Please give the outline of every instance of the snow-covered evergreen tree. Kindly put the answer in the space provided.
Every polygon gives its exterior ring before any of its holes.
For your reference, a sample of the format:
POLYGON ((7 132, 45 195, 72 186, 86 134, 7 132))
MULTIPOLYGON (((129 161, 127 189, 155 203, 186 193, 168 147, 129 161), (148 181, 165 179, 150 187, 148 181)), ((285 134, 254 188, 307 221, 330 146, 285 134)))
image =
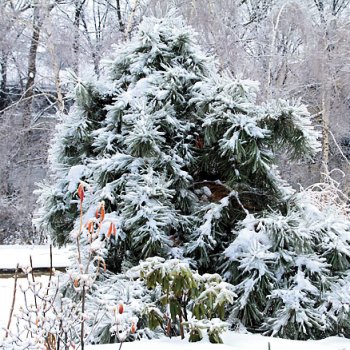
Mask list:
POLYGON ((296 155, 315 152, 318 147, 306 108, 297 102, 293 104, 283 101, 262 105, 256 105, 257 85, 249 81, 238 81, 218 74, 217 68, 210 58, 201 51, 196 42, 194 32, 172 13, 165 19, 144 19, 136 36, 129 42, 115 48, 115 57, 105 64, 105 77, 100 80, 76 81, 75 104, 59 126, 50 154, 54 185, 43 187, 39 201, 41 205, 38 223, 49 228, 59 244, 69 241, 67 230, 73 225, 76 208, 75 192, 80 179, 90 184, 93 192, 86 202, 86 211, 104 201, 106 212, 114 213, 119 228, 115 246, 127 246, 128 260, 144 258, 152 255, 173 256, 184 254, 177 247, 190 240, 185 250, 192 259, 196 254, 199 265, 208 265, 211 253, 224 248, 221 242, 226 242, 233 223, 246 214, 240 199, 240 192, 253 192, 254 202, 260 197, 271 205, 283 198, 287 191, 275 168, 273 148, 286 145, 296 155), (222 196, 219 210, 216 196, 222 196), (222 220, 223 211, 228 220, 222 220))
POLYGON ((50 155, 53 172, 53 185, 43 187, 39 201, 41 205, 38 223, 49 230, 59 244, 67 242, 69 229, 73 227, 76 210, 76 190, 78 182, 82 180, 91 185, 93 193, 88 196, 85 209, 90 217, 100 202, 104 200, 106 212, 110 213, 119 227, 114 245, 110 247, 110 254, 119 256, 118 262, 109 258, 110 268, 119 269, 121 260, 135 261, 152 255, 173 256, 181 254, 175 243, 182 241, 191 221, 191 216, 198 201, 193 191, 193 177, 189 174, 195 166, 196 154, 196 138, 202 122, 198 115, 196 105, 189 105, 193 85, 209 76, 214 68, 208 57, 201 52, 189 27, 183 26, 182 22, 171 14, 166 20, 145 19, 136 36, 127 44, 115 48, 115 58, 105 63, 106 75, 103 80, 78 82, 75 89, 75 104, 59 126, 50 155))
MULTIPOLYGON (((349 264, 349 221, 330 207, 318 209, 300 194, 296 194, 283 180, 276 165, 276 150, 284 150, 294 159, 312 156, 319 150, 318 134, 312 126, 310 116, 305 106, 298 101, 281 100, 257 103, 258 85, 251 81, 234 79, 227 73, 220 73, 214 61, 198 47, 194 31, 172 12, 164 19, 145 18, 134 38, 116 47, 114 57, 105 63, 104 77, 81 80, 75 78, 74 105, 59 125, 50 154, 52 180, 40 188, 38 226, 48 230, 59 244, 68 243, 70 230, 79 225, 76 190, 81 180, 91 189, 83 202, 86 222, 104 202, 106 216, 95 245, 106 249, 106 260, 109 271, 120 272, 148 257, 184 258, 202 273, 218 272, 234 285, 237 296, 230 319, 236 319, 250 329, 287 337, 320 337, 328 332, 334 334, 337 317, 342 317, 342 333, 348 327, 346 301, 338 301, 336 296, 348 287, 346 280, 341 279, 349 264), (110 222, 117 228, 114 236, 105 240, 110 222)), ((95 293, 100 297, 108 288, 100 287, 95 293)))
POLYGON ((348 270, 350 259, 350 220, 334 204, 322 208, 322 200, 316 201, 309 191, 304 191, 290 198, 284 210, 263 213, 256 217, 249 215, 242 221, 235 232, 236 238, 225 251, 224 269, 228 280, 237 286, 238 302, 234 306, 232 315, 250 329, 258 329, 266 333, 294 339, 320 338, 328 335, 349 334, 347 319, 349 315, 347 292, 349 288, 348 279, 348 270))

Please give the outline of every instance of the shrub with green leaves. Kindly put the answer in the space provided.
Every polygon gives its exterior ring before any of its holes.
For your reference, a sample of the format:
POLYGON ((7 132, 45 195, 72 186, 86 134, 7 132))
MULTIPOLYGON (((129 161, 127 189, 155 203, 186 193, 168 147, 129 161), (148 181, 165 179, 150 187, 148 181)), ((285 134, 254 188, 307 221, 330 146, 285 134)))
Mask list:
POLYGON ((222 342, 219 334, 224 330, 227 325, 219 320, 224 320, 230 305, 234 303, 236 295, 233 291, 234 287, 228 283, 224 282, 219 274, 208 274, 200 275, 192 270, 187 262, 182 262, 177 259, 167 260, 158 257, 154 257, 140 263, 140 265, 131 269, 132 273, 136 273, 144 281, 149 289, 158 289, 160 293, 159 302, 161 306, 155 304, 148 306, 146 312, 148 316, 150 329, 160 326, 168 336, 179 333, 184 338, 184 326, 190 326, 190 342, 202 339, 201 329, 207 329, 210 341, 214 343, 218 343, 222 342))

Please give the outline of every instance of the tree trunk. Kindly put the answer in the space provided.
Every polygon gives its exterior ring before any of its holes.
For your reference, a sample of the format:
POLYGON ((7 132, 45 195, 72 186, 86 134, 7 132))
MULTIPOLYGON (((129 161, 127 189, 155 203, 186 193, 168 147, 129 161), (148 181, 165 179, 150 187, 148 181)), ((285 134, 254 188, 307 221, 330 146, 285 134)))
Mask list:
POLYGON ((129 16, 127 25, 125 31, 124 35, 126 40, 130 39, 129 37, 132 30, 132 24, 134 17, 138 4, 139 0, 133 0, 133 1, 131 4, 131 10, 129 16))
POLYGON ((6 92, 7 82, 7 72, 8 54, 3 50, 2 49, 1 56, 1 83, 0 88, 2 93, 4 93, 6 92))
POLYGON ((120 1, 121 0, 116 0, 117 4, 117 14, 119 25, 119 31, 123 33, 125 31, 124 24, 122 20, 121 12, 120 1))
POLYGON ((1 65, 0 72, 0 76, 1 81, 0 86, 0 110, 6 107, 7 103, 7 97, 6 99, 7 90, 6 92, 7 86, 7 72, 8 54, 3 49, 1 53, 0 64, 1 65))
POLYGON ((275 23, 274 22, 272 18, 272 26, 271 39, 270 50, 269 54, 268 61, 266 84, 266 97, 269 99, 273 98, 272 97, 272 88, 271 84, 272 78, 272 70, 274 54, 275 50, 277 31, 279 26, 281 15, 283 11, 287 4, 288 3, 284 3, 281 7, 278 13, 275 23))
POLYGON ((28 59, 27 78, 24 95, 25 101, 26 110, 23 118, 23 125, 26 129, 30 127, 31 119, 33 92, 36 73, 36 60, 38 47, 39 45, 40 33, 43 23, 43 17, 40 11, 40 6, 38 3, 34 3, 33 22, 33 28, 30 46, 28 59))
POLYGON ((85 21, 84 17, 82 17, 82 21, 84 28, 85 33, 88 43, 90 47, 91 55, 94 66, 94 71, 97 77, 98 75, 99 77, 99 55, 98 57, 99 38, 96 38, 96 44, 94 45, 89 34, 89 32, 86 21, 85 21))
POLYGON ((75 0, 75 8, 73 25, 74 27, 74 33, 73 46, 72 44, 74 58, 73 65, 73 70, 76 75, 79 75, 79 50, 80 32, 79 27, 80 25, 80 21, 84 4, 87 0, 75 0))
POLYGON ((324 0, 314 0, 314 1, 319 12, 321 28, 323 35, 323 43, 322 68, 322 139, 322 167, 325 175, 321 174, 321 179, 325 180, 325 176, 327 176, 329 169, 330 141, 329 135, 330 129, 330 121, 331 93, 333 85, 332 80, 332 74, 331 65, 332 59, 331 52, 334 48, 332 45, 332 28, 335 24, 335 22, 328 23, 324 11, 324 0))
MULTIPOLYGON (((51 61, 52 65, 54 81, 56 89, 56 93, 57 97, 56 100, 58 111, 63 114, 65 105, 64 104, 64 99, 61 85, 60 72, 60 64, 58 60, 59 58, 55 44, 53 40, 48 40, 47 43, 47 47, 51 57, 51 61)), ((52 36, 53 32, 52 21, 50 20, 47 27, 48 32, 50 39, 52 36)))
MULTIPOLYGON (((329 85, 331 85, 326 81, 325 81, 323 86, 322 97, 322 161, 325 173, 328 174, 329 158, 330 149, 329 138, 329 128, 330 120, 329 116, 330 108, 330 89, 329 85)), ((326 78, 328 81, 327 77, 326 78)))

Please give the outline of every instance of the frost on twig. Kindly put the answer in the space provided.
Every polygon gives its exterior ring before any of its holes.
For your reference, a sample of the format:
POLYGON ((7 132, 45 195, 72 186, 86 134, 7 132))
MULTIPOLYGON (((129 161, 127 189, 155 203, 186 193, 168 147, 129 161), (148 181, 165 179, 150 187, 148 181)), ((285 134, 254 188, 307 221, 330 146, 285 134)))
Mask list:
POLYGON ((319 183, 316 183, 306 188, 305 189, 301 188, 301 196, 308 199, 312 203, 319 209, 322 210, 332 207, 336 208, 338 212, 345 216, 346 218, 350 218, 350 199, 348 195, 342 190, 341 185, 341 181, 337 181, 335 178, 335 173, 337 172, 342 176, 340 177, 345 177, 345 174, 339 169, 333 169, 332 171, 328 172, 322 174, 324 181, 319 183))

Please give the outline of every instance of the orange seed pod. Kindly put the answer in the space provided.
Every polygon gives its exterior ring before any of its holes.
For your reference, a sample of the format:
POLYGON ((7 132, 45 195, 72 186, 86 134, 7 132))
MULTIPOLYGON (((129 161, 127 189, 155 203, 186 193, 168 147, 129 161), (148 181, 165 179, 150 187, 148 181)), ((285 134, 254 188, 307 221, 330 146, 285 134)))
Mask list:
POLYGON ((101 223, 104 219, 105 215, 105 210, 103 202, 101 205, 100 212, 100 221, 101 223))
POLYGON ((84 198, 84 187, 83 183, 80 183, 78 187, 78 188, 77 192, 81 202, 83 202, 84 198))
POLYGON ((111 238, 110 237, 113 231, 113 228, 114 224, 112 223, 111 222, 107 233, 107 238, 111 238))
POLYGON ((87 225, 87 226, 88 231, 91 235, 93 231, 93 221, 89 221, 87 225))

